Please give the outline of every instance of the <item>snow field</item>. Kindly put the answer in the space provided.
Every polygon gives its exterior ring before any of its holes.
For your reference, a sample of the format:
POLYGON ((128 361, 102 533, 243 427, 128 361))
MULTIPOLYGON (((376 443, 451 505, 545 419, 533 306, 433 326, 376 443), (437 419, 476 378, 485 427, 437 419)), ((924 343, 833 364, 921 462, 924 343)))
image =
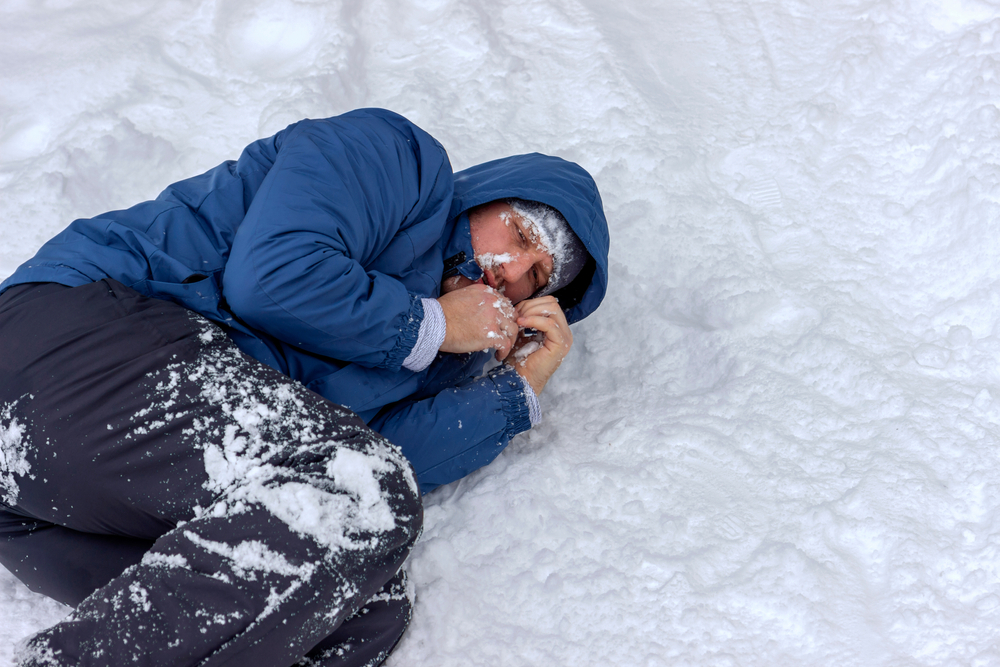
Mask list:
MULTIPOLYGON (((546 422, 515 441, 493 465, 426 498, 426 529, 409 565, 418 600, 413 625, 388 665, 762 665, 998 665, 1000 434, 998 214, 1000 210, 1000 18, 986 0, 866 2, 573 0, 366 2, 108 2, 102 1, 5 2, 0 13, 0 277, 8 274, 69 221, 154 196, 164 185, 236 156, 244 144, 305 116, 327 116, 360 106, 386 106, 411 117, 446 145, 456 169, 507 154, 539 150, 578 161, 596 175, 612 225, 611 287, 602 309, 574 328, 575 348, 541 397, 546 422)), ((59 620, 67 611, 0 573, 0 664, 10 664, 10 643, 59 620)))

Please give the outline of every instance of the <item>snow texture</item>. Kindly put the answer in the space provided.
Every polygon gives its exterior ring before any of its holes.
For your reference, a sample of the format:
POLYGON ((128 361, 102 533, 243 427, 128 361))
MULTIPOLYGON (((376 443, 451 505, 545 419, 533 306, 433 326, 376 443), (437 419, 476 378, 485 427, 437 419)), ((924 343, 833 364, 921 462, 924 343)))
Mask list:
MULTIPOLYGON (((501 156, 538 150, 578 161, 596 176, 612 227, 609 295, 599 312, 574 327, 574 348, 544 392, 545 422, 515 441, 492 465, 425 498, 425 531, 408 564, 416 598, 413 623, 388 666, 638 665, 643 666, 1000 666, 1000 365, 1000 23, 995 2, 736 0, 465 0, 429 1, 193 0, 189 3, 12 0, 0 8, 0 276, 7 275, 69 221, 153 197, 167 184, 236 157, 245 144, 303 117, 321 117, 363 106, 386 106, 410 117, 442 142, 458 169, 501 156)), ((0 665, 10 665, 13 642, 62 618, 67 611, 0 572, 0 665)))
POLYGON ((509 253, 503 253, 501 254, 485 252, 483 253, 476 254, 475 258, 480 267, 484 269, 493 269, 511 261, 515 258, 509 253))
MULTIPOLYGON (((192 531, 184 531, 185 537, 208 552, 217 554, 231 562, 236 576, 251 581, 256 581, 259 573, 273 573, 289 578, 288 587, 280 592, 271 587, 266 606, 254 620, 256 624, 271 614, 298 589, 308 584, 317 566, 312 563, 305 563, 299 566, 292 566, 282 554, 270 550, 264 543, 257 541, 244 541, 234 546, 204 539, 192 531)), ((141 606, 145 603, 144 611, 149 612, 150 608, 144 593, 138 584, 132 584, 129 589, 133 591, 132 600, 141 606)), ((222 615, 217 615, 216 623, 224 624, 227 619, 222 615)))
POLYGON ((29 443, 25 436, 25 427, 12 415, 18 401, 0 407, 0 501, 13 506, 17 503, 19 492, 17 477, 22 477, 30 473, 31 466, 27 459, 29 443))
MULTIPOLYGON (((146 429, 145 413, 164 414, 168 423, 175 413, 168 412, 176 402, 181 375, 200 388, 204 402, 218 406, 219 418, 194 419, 194 426, 181 432, 203 450, 209 490, 217 494, 215 504, 209 508, 195 507, 196 515, 228 516, 258 504, 295 531, 315 539, 332 551, 370 549, 378 542, 377 534, 394 530, 397 520, 380 486, 380 477, 389 472, 403 468, 412 493, 419 494, 416 480, 397 449, 384 447, 383 442, 372 437, 364 452, 342 448, 327 462, 325 472, 337 492, 332 493, 318 485, 288 479, 284 461, 288 441, 298 443, 298 451, 321 450, 337 444, 337 440, 324 439, 326 414, 315 414, 288 384, 273 388, 245 374, 240 352, 233 346, 212 345, 216 336, 225 336, 219 328, 192 312, 192 317, 203 329, 199 337, 205 348, 195 364, 172 364, 158 374, 168 378, 156 384, 151 405, 134 416, 135 430, 146 429), (355 537, 360 534, 370 535, 366 540, 355 537)), ((263 545, 249 547, 233 555, 250 554, 251 567, 257 567, 257 552, 263 545)), ((293 576, 276 563, 273 572, 293 576)))

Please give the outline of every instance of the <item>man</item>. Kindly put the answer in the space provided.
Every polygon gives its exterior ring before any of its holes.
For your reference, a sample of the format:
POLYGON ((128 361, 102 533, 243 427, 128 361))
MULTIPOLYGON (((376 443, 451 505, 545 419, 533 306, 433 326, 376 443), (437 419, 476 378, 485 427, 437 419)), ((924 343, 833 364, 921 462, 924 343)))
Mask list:
POLYGON ((536 398, 573 343, 568 325, 595 310, 606 290, 608 232, 596 184, 577 164, 537 154, 501 159, 453 175, 444 148, 396 113, 370 108, 319 121, 303 121, 246 148, 239 159, 169 187, 154 201, 71 224, 0 286, 0 561, 33 589, 77 607, 69 618, 28 641, 20 664, 376 665, 384 659, 404 631, 410 612, 400 567, 420 529, 420 495, 486 464, 540 415, 536 398), (488 353, 509 361, 482 375, 488 353))

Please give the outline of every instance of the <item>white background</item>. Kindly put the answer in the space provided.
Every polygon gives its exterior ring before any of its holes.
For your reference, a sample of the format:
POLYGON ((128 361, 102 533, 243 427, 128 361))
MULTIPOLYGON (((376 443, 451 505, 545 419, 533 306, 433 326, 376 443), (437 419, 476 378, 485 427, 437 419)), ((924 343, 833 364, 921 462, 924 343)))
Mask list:
MULTIPOLYGON (((605 305, 575 329, 576 345, 542 397, 546 423, 514 441, 494 464, 426 498, 426 530, 409 563, 418 598, 413 622, 390 667, 936 665, 1000 665, 1000 513, 1000 372, 1000 241, 1000 3, 970 0, 669 0, 171 1, 3 0, 0 4, 0 278, 5 276, 69 221, 152 198, 167 184, 236 157, 245 144, 302 117, 323 117, 361 106, 383 106, 407 115, 446 145, 456 169, 504 155, 539 150, 577 161, 595 174, 611 225, 611 284, 605 305)), ((0 570, 0 665, 10 665, 13 642, 61 619, 69 610, 31 592, 0 570)))

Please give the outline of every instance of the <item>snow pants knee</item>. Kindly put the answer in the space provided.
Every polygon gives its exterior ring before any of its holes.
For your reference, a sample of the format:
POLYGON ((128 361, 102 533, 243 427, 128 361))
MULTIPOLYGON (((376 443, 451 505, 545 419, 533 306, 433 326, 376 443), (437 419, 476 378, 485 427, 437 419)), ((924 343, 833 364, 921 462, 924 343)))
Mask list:
POLYGON ((72 288, 51 284, 19 285, 0 295, 0 562, 32 589, 77 607, 64 621, 30 638, 19 655, 20 665, 377 665, 385 658, 407 625, 409 610, 400 569, 420 529, 422 513, 417 484, 410 466, 397 448, 369 429, 357 416, 240 352, 218 326, 175 304, 145 297, 113 280, 72 288))

